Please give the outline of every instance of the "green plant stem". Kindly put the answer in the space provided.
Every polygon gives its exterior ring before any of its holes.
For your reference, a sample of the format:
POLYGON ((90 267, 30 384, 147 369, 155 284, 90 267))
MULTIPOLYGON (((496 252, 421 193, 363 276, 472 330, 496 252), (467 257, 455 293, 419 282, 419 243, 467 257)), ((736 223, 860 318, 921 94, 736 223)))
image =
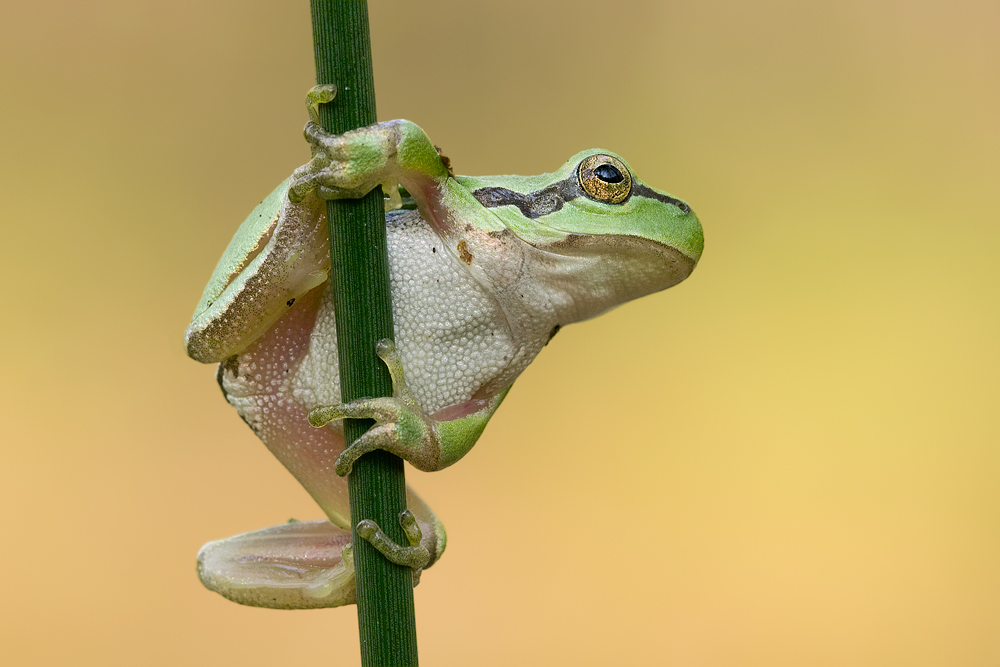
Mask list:
MULTIPOLYGON (((393 337, 383 197, 380 186, 362 199, 327 202, 342 400, 392 395, 391 379, 384 365, 375 354, 377 340, 393 337)), ((373 519, 397 544, 407 544, 397 516, 406 506, 403 461, 388 452, 378 451, 363 456, 355 463, 349 481, 362 665, 371 667, 418 665, 411 569, 393 564, 356 533, 359 519, 373 519)), ((336 100, 319 108, 321 125, 335 134, 375 123, 376 115, 367 8, 365 0, 311 0, 317 83, 337 85, 336 100)), ((345 441, 351 443, 371 426, 371 420, 345 420, 345 441)))

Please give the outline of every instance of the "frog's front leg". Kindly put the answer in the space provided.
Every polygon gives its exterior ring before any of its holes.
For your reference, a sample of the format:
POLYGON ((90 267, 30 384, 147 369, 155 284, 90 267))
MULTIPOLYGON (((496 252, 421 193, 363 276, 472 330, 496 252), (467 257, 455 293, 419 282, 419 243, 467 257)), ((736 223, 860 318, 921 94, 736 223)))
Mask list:
MULTIPOLYGON (((304 134, 312 149, 312 159, 293 173, 288 198, 294 202, 300 201, 309 193, 314 191, 323 199, 361 198, 380 183, 391 198, 395 195, 396 183, 402 183, 415 197, 448 178, 450 174, 447 164, 425 133, 414 123, 404 120, 389 121, 337 135, 326 132, 314 119, 306 124, 304 134)), ((306 102, 312 116, 316 102, 332 100, 332 92, 319 87, 310 92, 306 102)))
POLYGON ((308 420, 315 427, 321 427, 333 421, 349 418, 356 419, 374 419, 376 424, 342 452, 336 463, 336 474, 343 476, 349 474, 355 461, 364 454, 377 449, 389 451, 424 471, 440 470, 454 463, 471 449, 507 393, 507 389, 486 400, 473 400, 448 412, 460 416, 447 420, 437 420, 424 412, 406 383, 401 360, 392 341, 384 339, 377 344, 376 352, 386 365, 392 378, 393 397, 365 398, 334 406, 321 406, 309 411, 308 420))

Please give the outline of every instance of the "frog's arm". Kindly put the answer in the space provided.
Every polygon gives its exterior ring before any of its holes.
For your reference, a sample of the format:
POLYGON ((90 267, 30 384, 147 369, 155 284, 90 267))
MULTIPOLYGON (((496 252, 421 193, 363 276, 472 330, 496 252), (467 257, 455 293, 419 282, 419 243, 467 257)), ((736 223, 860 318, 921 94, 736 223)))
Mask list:
POLYGON ((463 226, 471 222, 484 228, 500 230, 502 226, 491 211, 484 216, 484 208, 454 177, 449 162, 421 128, 408 120, 391 120, 337 135, 326 132, 315 120, 317 103, 331 101, 335 91, 326 86, 316 86, 306 99, 312 120, 306 124, 304 134, 312 149, 312 159, 293 173, 287 198, 293 203, 306 200, 314 195, 323 200, 363 197, 380 183, 389 199, 388 208, 399 208, 400 202, 397 185, 402 185, 413 198, 423 218, 441 233, 445 233, 460 220, 463 226))
POLYGON ((377 449, 386 450, 408 461, 422 471, 440 470, 457 461, 470 450, 484 430, 486 425, 509 391, 509 386, 488 399, 474 399, 455 410, 449 410, 437 418, 424 413, 406 383, 401 360, 391 340, 381 340, 376 350, 378 355, 388 367, 393 383, 393 397, 361 399, 344 404, 314 408, 309 414, 309 422, 316 427, 322 427, 331 422, 347 418, 360 419, 374 419, 376 424, 342 452, 336 463, 336 474, 343 476, 349 474, 355 461, 364 454, 377 449))
POLYGON ((308 121, 304 133, 312 148, 313 158, 293 173, 289 199, 294 202, 300 201, 308 194, 314 191, 323 199, 361 198, 377 185, 383 184, 387 193, 395 192, 395 182, 401 183, 418 202, 423 201, 451 176, 447 162, 420 127, 408 120, 392 120, 337 135, 328 133, 316 122, 308 121))

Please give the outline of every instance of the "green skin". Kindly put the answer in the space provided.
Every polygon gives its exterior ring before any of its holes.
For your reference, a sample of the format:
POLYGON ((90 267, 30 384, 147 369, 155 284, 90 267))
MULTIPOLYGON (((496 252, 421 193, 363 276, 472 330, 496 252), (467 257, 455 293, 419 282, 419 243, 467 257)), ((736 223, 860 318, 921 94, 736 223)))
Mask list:
MULTIPOLYGON (((316 499, 332 521, 279 526, 208 544, 199 556, 199 572, 207 587, 243 604, 285 608, 335 606, 353 601, 353 583, 343 550, 350 520, 344 481, 358 457, 377 448, 390 451, 424 471, 443 470, 470 451, 519 374, 561 326, 592 317, 619 304, 679 283, 694 269, 703 248, 701 225, 687 204, 640 182, 621 158, 604 150, 581 151, 555 173, 536 176, 455 177, 427 135, 410 121, 392 121, 333 136, 315 123, 316 105, 333 99, 333 87, 316 87, 306 100, 312 120, 304 130, 314 156, 254 210, 232 241, 204 292, 186 336, 188 354, 201 362, 220 362, 219 384, 240 415, 316 499), (394 214, 388 225, 397 342, 381 341, 377 352, 392 374, 393 396, 340 403, 334 331, 327 280, 329 269, 324 200, 361 197, 380 183, 398 205, 398 185, 406 189, 419 211, 394 214), (377 424, 345 450, 339 419, 372 418, 377 424)), ((425 504, 409 490, 408 509, 400 518, 410 545, 394 545, 371 520, 359 521, 359 533, 393 561, 414 568, 416 575, 440 556, 445 546, 444 528, 425 504)))

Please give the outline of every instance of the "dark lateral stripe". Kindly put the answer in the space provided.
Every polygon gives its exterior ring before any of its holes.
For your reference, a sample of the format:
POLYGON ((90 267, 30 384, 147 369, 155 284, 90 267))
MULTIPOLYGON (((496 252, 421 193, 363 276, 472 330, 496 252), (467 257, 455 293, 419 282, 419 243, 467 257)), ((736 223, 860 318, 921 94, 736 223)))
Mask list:
POLYGON ((502 187, 485 187, 474 190, 471 194, 486 208, 493 208, 508 205, 516 206, 524 216, 531 218, 531 210, 530 195, 521 194, 502 187))
POLYGON ((583 195, 575 176, 555 183, 540 190, 529 193, 520 193, 501 187, 492 186, 477 189, 471 193, 486 209, 508 205, 516 206, 524 216, 530 219, 534 219, 560 210, 566 202, 583 195))
POLYGON ((681 200, 669 196, 655 191, 643 184, 633 185, 632 194, 643 197, 656 199, 663 202, 676 206, 686 213, 690 211, 689 205, 681 200))
MULTIPOLYGON (((566 202, 585 195, 575 175, 539 190, 529 193, 520 193, 506 188, 495 186, 480 188, 471 193, 485 208, 493 208, 508 205, 516 206, 524 217, 535 219, 560 210, 566 202)), ((642 184, 637 184, 633 180, 633 187, 628 197, 637 196, 655 199, 678 207, 686 214, 691 208, 683 201, 655 191, 642 184)), ((617 205, 625 204, 627 199, 617 205)))

